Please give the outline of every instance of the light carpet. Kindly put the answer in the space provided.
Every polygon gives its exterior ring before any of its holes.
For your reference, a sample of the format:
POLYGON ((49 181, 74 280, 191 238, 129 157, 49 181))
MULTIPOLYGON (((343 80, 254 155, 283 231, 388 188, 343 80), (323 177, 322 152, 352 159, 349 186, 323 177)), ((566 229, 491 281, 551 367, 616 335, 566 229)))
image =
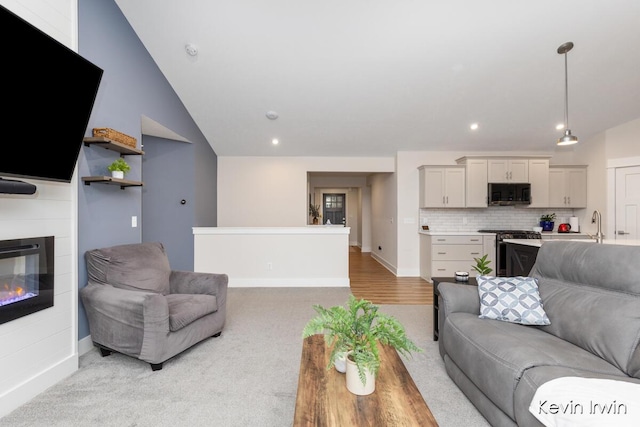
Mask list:
MULTIPOLYGON (((345 304, 350 288, 229 288, 226 325, 220 337, 208 339, 166 362, 162 370, 153 372, 148 364, 133 358, 117 354, 102 358, 96 348, 80 357, 80 370, 1 419, 0 426, 115 426, 119 427, 234 426, 291 427, 294 414, 302 341, 302 330, 307 321, 316 314, 311 305, 333 306, 345 304)), ((446 374, 437 345, 432 339, 433 307, 426 305, 380 305, 380 311, 398 318, 406 328, 409 337, 424 350, 403 361, 440 426, 490 426, 446 374)))

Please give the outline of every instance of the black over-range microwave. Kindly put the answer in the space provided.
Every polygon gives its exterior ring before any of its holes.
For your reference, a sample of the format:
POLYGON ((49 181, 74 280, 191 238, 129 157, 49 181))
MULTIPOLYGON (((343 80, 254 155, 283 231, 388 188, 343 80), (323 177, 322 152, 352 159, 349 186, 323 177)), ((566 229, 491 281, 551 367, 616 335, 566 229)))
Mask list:
POLYGON ((531 203, 531 183, 488 183, 488 193, 489 205, 494 206, 527 205, 531 203))

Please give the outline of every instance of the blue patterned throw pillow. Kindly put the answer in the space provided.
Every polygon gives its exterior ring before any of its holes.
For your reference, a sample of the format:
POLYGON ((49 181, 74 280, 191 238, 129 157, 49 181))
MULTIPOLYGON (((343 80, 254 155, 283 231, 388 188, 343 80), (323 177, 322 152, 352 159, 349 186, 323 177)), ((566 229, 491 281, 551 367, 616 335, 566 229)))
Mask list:
POLYGON ((527 325, 549 325, 550 321, 543 308, 537 285, 537 279, 529 277, 507 277, 477 276, 477 281, 481 307, 479 317, 489 319, 505 321, 527 325))

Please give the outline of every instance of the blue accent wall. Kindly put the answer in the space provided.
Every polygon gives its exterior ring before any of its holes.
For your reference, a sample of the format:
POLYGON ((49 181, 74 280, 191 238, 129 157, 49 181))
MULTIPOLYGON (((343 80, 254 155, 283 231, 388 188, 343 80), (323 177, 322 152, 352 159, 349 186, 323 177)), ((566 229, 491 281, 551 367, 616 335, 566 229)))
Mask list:
MULTIPOLYGON (((188 193, 192 202, 179 212, 181 223, 196 226, 216 226, 217 156, 113 0, 78 0, 78 34, 80 54, 105 70, 86 135, 91 137, 91 130, 96 127, 108 127, 138 138, 139 147, 143 139, 141 132, 141 116, 148 117, 192 142, 188 151, 175 159, 174 167, 187 172, 164 184, 176 190, 188 188, 188 193)), ((107 167, 119 154, 97 147, 82 147, 78 163, 78 287, 86 286, 87 276, 84 253, 90 249, 122 244, 143 242, 142 231, 147 221, 157 229, 163 227, 169 230, 176 218, 165 214, 161 203, 143 210, 143 192, 154 185, 154 167, 143 173, 143 156, 125 156, 132 168, 125 178, 133 180, 145 180, 145 186, 121 189, 117 186, 100 184, 84 185, 80 177, 91 175, 108 175, 107 167), (138 216, 138 228, 131 227, 131 216, 138 216)), ((172 266, 193 266, 193 236, 190 229, 181 233, 153 234, 153 240, 161 240, 167 248, 172 266)), ((85 312, 79 300, 78 338, 82 339, 90 334, 85 312)), ((162 146, 154 147, 155 158, 163 158, 162 146)), ((144 137, 145 143, 154 144, 153 138, 144 137)))

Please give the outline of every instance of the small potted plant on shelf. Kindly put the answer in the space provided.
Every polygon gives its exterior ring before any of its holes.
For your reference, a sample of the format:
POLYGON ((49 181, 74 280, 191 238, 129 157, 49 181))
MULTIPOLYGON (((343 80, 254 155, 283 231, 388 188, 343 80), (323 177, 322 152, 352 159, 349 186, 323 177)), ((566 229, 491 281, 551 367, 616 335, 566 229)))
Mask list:
POLYGON ((402 355, 410 356, 412 352, 419 352, 423 350, 407 337, 404 327, 396 318, 379 312, 379 307, 364 299, 357 299, 351 294, 346 305, 327 308, 317 305, 312 306, 318 314, 307 323, 303 330, 303 339, 315 334, 323 333, 327 345, 332 348, 327 369, 331 368, 346 354, 346 384, 349 391, 357 395, 369 395, 375 390, 375 379, 380 366, 380 356, 378 344, 392 346, 402 355))
POLYGON ((486 275, 490 274, 493 270, 488 266, 491 261, 487 259, 488 255, 489 254, 486 254, 482 257, 478 258, 474 258, 475 263, 477 264, 471 266, 479 275, 486 275))
POLYGON ((318 224, 319 222, 319 217, 321 217, 320 209, 320 205, 316 205, 310 204, 309 207, 309 214, 312 218, 313 224, 318 224))
POLYGON ((113 178, 123 179, 125 174, 130 171, 130 167, 126 161, 123 158, 119 157, 114 162, 110 164, 107 168, 111 173, 113 178))
POLYGON ((554 221, 556 217, 556 213, 553 213, 549 214, 544 214, 540 217, 540 221, 539 225, 543 228, 543 231, 553 231, 554 225, 554 221))

